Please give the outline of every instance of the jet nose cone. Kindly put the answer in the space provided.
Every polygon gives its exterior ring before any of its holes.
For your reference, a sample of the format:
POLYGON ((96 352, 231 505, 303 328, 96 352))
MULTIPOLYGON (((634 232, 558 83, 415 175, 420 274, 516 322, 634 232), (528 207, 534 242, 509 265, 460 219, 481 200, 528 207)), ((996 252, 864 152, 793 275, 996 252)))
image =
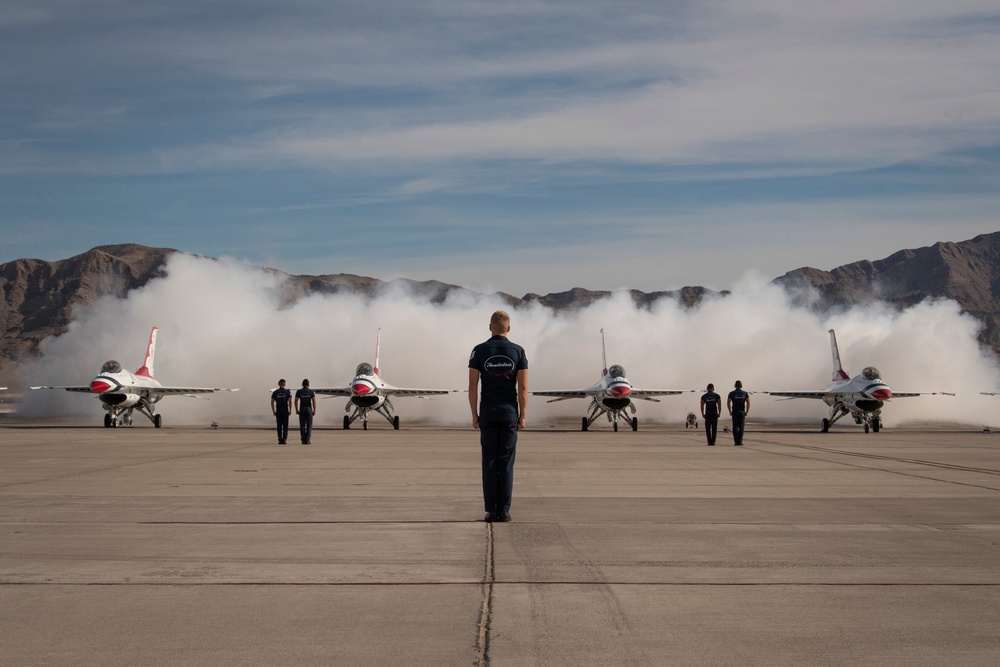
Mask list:
POLYGON ((629 396, 631 392, 631 387, 624 385, 616 385, 609 389, 611 395, 617 398, 624 398, 629 396))
POLYGON ((370 384, 361 382, 357 382, 352 385, 352 392, 353 394, 361 396, 369 394, 373 390, 370 384))
POLYGON ((104 380, 93 380, 90 385, 90 390, 95 393, 104 393, 112 389, 113 387, 110 383, 104 380))
POLYGON ((872 399, 881 400, 887 400, 891 398, 892 394, 891 390, 887 387, 883 387, 875 390, 871 392, 872 399))

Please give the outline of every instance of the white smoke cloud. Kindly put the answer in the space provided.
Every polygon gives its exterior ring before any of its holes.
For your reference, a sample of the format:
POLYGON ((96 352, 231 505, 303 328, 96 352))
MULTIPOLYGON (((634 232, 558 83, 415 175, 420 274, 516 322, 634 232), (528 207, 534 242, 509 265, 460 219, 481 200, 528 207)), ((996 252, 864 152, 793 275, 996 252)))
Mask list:
MULTIPOLYGON (((169 396, 157 406, 166 425, 207 423, 270 424, 269 393, 281 376, 294 388, 306 377, 314 387, 347 386, 359 361, 373 361, 376 329, 383 328, 380 364, 384 380, 397 386, 465 390, 468 383, 467 360, 472 346, 488 337, 489 314, 506 305, 496 297, 458 296, 441 305, 428 304, 400 287, 371 300, 352 295, 314 295, 282 308, 279 274, 234 262, 177 254, 168 261, 166 276, 132 292, 126 299, 107 298, 77 312, 66 334, 43 341, 40 358, 25 373, 31 384, 85 385, 107 359, 116 359, 131 371, 139 367, 150 327, 160 326, 154 375, 166 386, 239 387, 240 393, 212 395, 208 401, 169 396)), ((634 387, 648 389, 695 389, 699 392, 663 398, 661 403, 638 402, 639 421, 680 423, 688 412, 697 412, 700 392, 711 381, 723 396, 739 378, 750 391, 823 389, 830 381, 831 368, 828 329, 835 328, 845 369, 854 375, 867 365, 877 366, 894 391, 958 391, 958 398, 934 396, 894 400, 882 413, 887 427, 924 419, 982 425, 1000 400, 978 394, 1000 388, 1000 370, 992 352, 981 348, 976 339, 981 324, 950 301, 928 301, 901 312, 879 304, 822 314, 791 305, 786 291, 750 274, 726 297, 709 298, 690 311, 665 299, 648 309, 637 309, 625 292, 575 312, 560 315, 537 305, 512 312, 511 339, 527 348, 531 389, 582 389, 597 382, 602 368, 600 328, 606 331, 608 363, 623 364, 634 387)), ((466 393, 428 399, 399 398, 392 401, 401 421, 463 426, 471 421, 466 393)), ((19 412, 28 416, 69 416, 98 420, 101 411, 95 398, 59 391, 29 392, 19 412)), ((800 420, 818 424, 829 410, 820 400, 780 400, 758 393, 752 397, 751 419, 800 420)), ((542 425, 556 418, 576 420, 587 413, 588 401, 574 400, 551 404, 532 396, 528 416, 529 425, 542 425)), ((346 398, 319 399, 317 426, 335 427, 342 422, 346 398)))

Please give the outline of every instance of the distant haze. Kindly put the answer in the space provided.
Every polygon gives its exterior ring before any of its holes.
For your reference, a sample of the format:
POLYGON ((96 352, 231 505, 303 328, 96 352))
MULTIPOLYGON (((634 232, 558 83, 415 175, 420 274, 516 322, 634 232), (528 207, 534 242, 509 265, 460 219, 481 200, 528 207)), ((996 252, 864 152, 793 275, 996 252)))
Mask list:
MULTIPOLYGON (((294 388, 306 377, 314 387, 347 385, 359 361, 373 361, 376 329, 382 327, 381 368, 384 380, 397 386, 464 390, 467 386, 467 359, 472 346, 487 338, 490 312, 505 305, 495 298, 464 295, 437 307, 399 290, 369 301, 353 295, 312 296, 280 308, 281 276, 258 268, 178 253, 168 259, 166 275, 121 299, 109 297, 77 311, 66 334, 43 341, 40 358, 23 371, 30 384, 87 384, 105 360, 116 359, 132 371, 140 365, 150 327, 159 326, 156 378, 165 385, 239 387, 240 393, 213 395, 208 401, 170 396, 157 405, 166 425, 218 421, 242 424, 269 423, 269 393, 281 376, 294 388)), ((738 378, 750 391, 824 388, 830 381, 829 327, 836 329, 845 368, 852 374, 875 364, 895 391, 954 391, 959 398, 934 396, 891 401, 883 415, 887 427, 913 420, 947 420, 979 425, 989 420, 1000 400, 977 395, 1000 387, 1000 373, 994 355, 975 340, 981 324, 950 301, 928 301, 900 312, 877 304, 824 315, 791 306, 784 290, 752 275, 737 285, 731 296, 709 298, 690 311, 665 298, 648 310, 637 309, 625 293, 562 316, 540 306, 512 311, 511 339, 527 348, 531 389, 581 389, 596 382, 601 372, 600 328, 606 329, 608 361, 624 365, 634 386, 649 389, 699 389, 699 393, 663 398, 660 404, 638 401, 639 421, 681 421, 688 412, 697 411, 700 392, 709 381, 724 395, 738 378)), ((403 425, 416 420, 459 425, 470 422, 466 393, 432 399, 399 398, 393 401, 403 425)), ((27 415, 71 415, 100 422, 101 411, 96 398, 54 391, 27 393, 20 413, 27 415)), ((798 419, 819 422, 829 410, 820 400, 782 401, 757 393, 752 398, 751 418, 798 419)), ((529 406, 528 425, 540 425, 554 417, 583 417, 589 404, 582 399, 549 405, 535 396, 529 406)), ((345 399, 319 401, 318 425, 337 426, 343 419, 345 399)))

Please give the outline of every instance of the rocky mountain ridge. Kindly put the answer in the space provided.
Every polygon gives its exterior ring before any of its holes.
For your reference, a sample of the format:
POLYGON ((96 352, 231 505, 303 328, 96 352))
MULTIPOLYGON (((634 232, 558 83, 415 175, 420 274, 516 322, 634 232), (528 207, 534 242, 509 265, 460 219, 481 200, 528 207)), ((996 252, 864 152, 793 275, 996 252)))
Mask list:
MULTIPOLYGON (((822 310, 880 300, 903 308, 929 298, 953 298, 963 309, 984 323, 981 342, 1000 352, 1000 231, 958 243, 944 242, 918 249, 904 250, 877 261, 864 260, 826 271, 806 267, 789 272, 773 281, 789 290, 800 304, 822 310)), ((74 307, 90 304, 107 295, 123 298, 131 291, 164 274, 166 260, 179 250, 124 244, 97 247, 69 259, 51 262, 34 259, 20 259, 0 265, 0 285, 4 298, 0 308, 0 368, 36 353, 41 339, 66 332, 74 307)), ((387 281, 350 274, 304 275, 296 276, 269 269, 282 277, 282 300, 291 304, 311 294, 356 293, 372 299, 384 292, 400 288, 431 303, 439 304, 458 294, 480 298, 486 296, 449 283, 402 279, 387 281)), ((514 309, 534 302, 556 311, 572 311, 611 296, 614 292, 578 288, 544 295, 531 293, 518 297, 503 293, 496 294, 514 309)), ((647 308, 660 299, 672 299, 689 308, 697 306, 706 296, 727 294, 691 286, 675 290, 646 293, 635 289, 628 292, 638 308, 647 308)))

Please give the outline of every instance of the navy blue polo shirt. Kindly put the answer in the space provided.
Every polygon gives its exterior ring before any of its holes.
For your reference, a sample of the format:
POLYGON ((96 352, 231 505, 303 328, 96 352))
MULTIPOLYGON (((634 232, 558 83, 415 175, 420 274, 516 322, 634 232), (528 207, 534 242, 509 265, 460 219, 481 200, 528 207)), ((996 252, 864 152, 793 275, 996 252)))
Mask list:
POLYGON ((289 400, 292 396, 291 391, 286 387, 280 387, 273 391, 271 397, 275 402, 275 410, 279 413, 287 413, 289 409, 289 400))
POLYGON ((732 400, 732 410, 734 414, 746 414, 746 402, 749 396, 747 392, 741 389, 737 389, 729 393, 728 398, 732 400))
POLYGON ((469 368, 479 370, 481 383, 480 404, 502 403, 517 404, 517 372, 528 368, 528 363, 524 349, 501 335, 495 335, 488 340, 474 347, 469 362, 469 368))
POLYGON ((299 400, 299 411, 301 412, 305 411, 312 412, 312 404, 311 399, 315 396, 315 392, 309 388, 303 387, 296 391, 295 398, 299 400))
POLYGON ((714 392, 707 392, 702 396, 701 400, 704 401, 705 413, 706 418, 711 417, 718 417, 721 413, 721 396, 714 392))

